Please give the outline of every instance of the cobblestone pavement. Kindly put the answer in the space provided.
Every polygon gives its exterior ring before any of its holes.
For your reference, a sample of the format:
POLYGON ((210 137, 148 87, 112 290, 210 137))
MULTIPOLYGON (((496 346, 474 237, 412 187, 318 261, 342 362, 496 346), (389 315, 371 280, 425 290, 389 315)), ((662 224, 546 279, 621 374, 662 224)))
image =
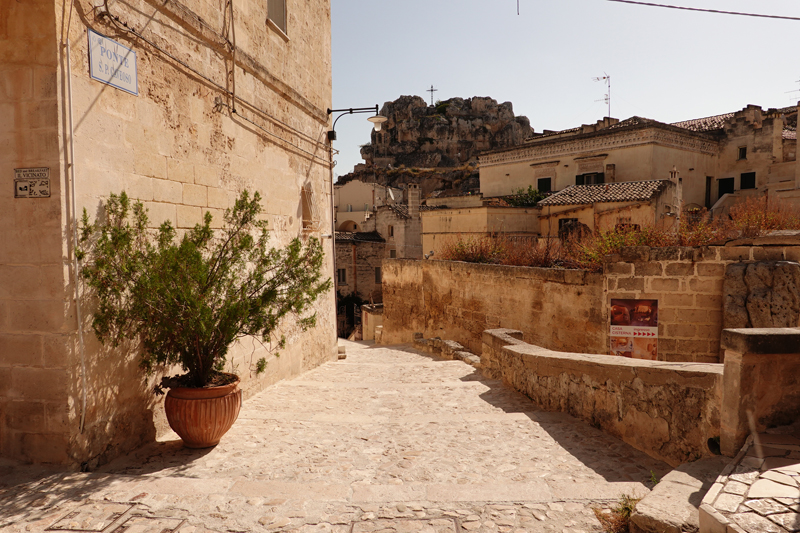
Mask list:
POLYGON ((0 531, 88 531, 108 533, 186 533, 216 531, 354 532, 589 532, 601 529, 592 508, 608 508, 623 494, 643 496, 652 473, 659 478, 669 470, 668 466, 567 415, 540 411, 526 398, 459 361, 438 360, 407 347, 371 347, 347 342, 347 359, 326 364, 291 381, 280 382, 245 402, 238 422, 215 449, 185 450, 177 438, 153 444, 90 473, 51 472, 33 468, 0 470, 0 531))

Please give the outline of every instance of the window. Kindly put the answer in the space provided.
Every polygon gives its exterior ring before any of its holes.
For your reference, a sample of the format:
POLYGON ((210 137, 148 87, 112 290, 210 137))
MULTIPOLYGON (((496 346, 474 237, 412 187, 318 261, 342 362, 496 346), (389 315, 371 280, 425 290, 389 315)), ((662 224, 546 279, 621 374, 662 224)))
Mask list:
POLYGON ((388 235, 391 237, 395 236, 394 235, 394 229, 393 225, 389 225, 388 228, 388 235))
POLYGON ((345 285, 347 284, 346 277, 346 269, 337 269, 337 281, 339 285, 345 285))
POLYGON ((268 0, 267 7, 267 16, 268 22, 273 24, 278 29, 285 34, 287 34, 287 21, 285 0, 268 0))
POLYGON ((738 150, 738 155, 737 160, 743 160, 747 158, 747 147, 745 146, 743 147, 739 147, 738 150))
POLYGON ((367 203, 365 203, 364 206, 364 211, 368 211, 370 210, 369 208, 369 204, 367 203))
POLYGON ((308 185, 302 187, 301 192, 302 222, 302 228, 306 231, 313 231, 319 229, 320 221, 320 217, 318 211, 312 186, 308 185))
POLYGON ((754 172, 741 173, 740 189, 756 189, 756 173, 754 172))
POLYGON ((632 217, 619 217, 616 225, 615 226, 615 231, 619 233, 623 233, 631 231, 640 231, 640 225, 632 223, 632 217))
POLYGON ((347 204, 346 212, 352 212, 353 210, 352 204, 347 204))
POLYGON ((396 249, 391 249, 390 252, 390 258, 396 258, 396 249))
POLYGON ((546 178, 539 178, 537 181, 537 188, 539 192, 544 193, 553 191, 551 185, 552 180, 551 176, 546 178))
POLYGON ((600 184, 604 183, 604 173, 587 173, 587 174, 576 175, 576 185, 581 185, 600 184))
POLYGON ((724 178, 719 180, 718 185, 718 198, 721 198, 725 194, 732 194, 734 191, 734 178, 724 178))
POLYGON ((375 283, 381 283, 382 279, 381 278, 381 267, 375 267, 375 283))

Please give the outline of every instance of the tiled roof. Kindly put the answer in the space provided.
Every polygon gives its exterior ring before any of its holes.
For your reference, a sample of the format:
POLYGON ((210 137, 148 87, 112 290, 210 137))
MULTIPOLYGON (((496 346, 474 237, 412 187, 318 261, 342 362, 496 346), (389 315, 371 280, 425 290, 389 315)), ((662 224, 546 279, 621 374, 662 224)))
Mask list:
POLYGON ((571 186, 558 192, 539 202, 539 206, 558 205, 576 205, 589 204, 597 202, 616 202, 649 200, 667 184, 669 180, 650 180, 646 181, 625 182, 591 185, 581 185, 571 186))
POLYGON ((784 128, 782 132, 782 139, 796 140, 797 136, 797 134, 796 129, 792 128, 784 128))
POLYGON ((722 129, 725 122, 734 116, 734 113, 726 113, 724 114, 701 118, 672 123, 671 125, 693 131, 702 132, 722 129))
POLYGON ((377 231, 367 232, 349 232, 337 231, 335 234, 335 238, 337 242, 373 242, 382 243, 386 241, 377 231))

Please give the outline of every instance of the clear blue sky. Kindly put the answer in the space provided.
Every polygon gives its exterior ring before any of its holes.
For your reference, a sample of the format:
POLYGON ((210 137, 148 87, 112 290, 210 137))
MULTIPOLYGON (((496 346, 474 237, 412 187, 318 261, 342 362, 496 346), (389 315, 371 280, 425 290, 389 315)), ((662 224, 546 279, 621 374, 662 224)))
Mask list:
MULTIPOLYGON (((794 105, 800 98, 800 76, 800 22, 684 11, 609 2, 605 0, 519 0, 520 15, 514 0, 332 0, 333 108, 380 106, 403 95, 419 95, 430 103, 430 85, 437 89, 433 99, 480 96, 513 102, 515 115, 527 115, 535 131, 563 129, 594 122, 608 113, 603 99, 607 88, 592 77, 611 75, 611 116, 622 119, 635 115, 670 122, 730 112, 752 103, 767 108, 794 105)), ((651 0, 655 3, 723 10, 800 17, 800 0, 651 0)), ((359 146, 369 141, 368 115, 343 116, 337 125, 336 175, 346 174, 360 161, 359 146)))

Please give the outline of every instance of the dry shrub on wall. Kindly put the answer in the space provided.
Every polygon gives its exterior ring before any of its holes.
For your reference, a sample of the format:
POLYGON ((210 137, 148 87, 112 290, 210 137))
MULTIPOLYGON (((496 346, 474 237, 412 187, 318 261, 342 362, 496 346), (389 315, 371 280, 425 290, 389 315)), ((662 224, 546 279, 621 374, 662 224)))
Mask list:
POLYGON ((644 246, 657 248, 671 246, 705 246, 739 237, 755 237, 775 230, 800 229, 800 209, 775 199, 768 201, 764 196, 751 198, 731 208, 729 216, 712 219, 705 209, 685 214, 677 231, 648 227, 640 228, 628 227, 586 236, 576 232, 560 241, 547 239, 536 239, 513 237, 502 234, 463 238, 448 241, 440 258, 448 260, 508 265, 567 268, 578 268, 596 272, 602 271, 603 260, 606 255, 619 253, 623 247, 644 246))
POLYGON ((495 234, 491 235, 473 236, 463 238, 459 236, 446 242, 440 255, 441 259, 455 261, 516 266, 547 267, 562 266, 565 260, 562 247, 556 240, 509 236, 504 234, 495 234))
POLYGON ((743 237, 756 237, 766 232, 775 230, 800 229, 800 210, 779 199, 769 199, 764 196, 749 198, 742 202, 731 207, 730 212, 730 225, 743 237))

